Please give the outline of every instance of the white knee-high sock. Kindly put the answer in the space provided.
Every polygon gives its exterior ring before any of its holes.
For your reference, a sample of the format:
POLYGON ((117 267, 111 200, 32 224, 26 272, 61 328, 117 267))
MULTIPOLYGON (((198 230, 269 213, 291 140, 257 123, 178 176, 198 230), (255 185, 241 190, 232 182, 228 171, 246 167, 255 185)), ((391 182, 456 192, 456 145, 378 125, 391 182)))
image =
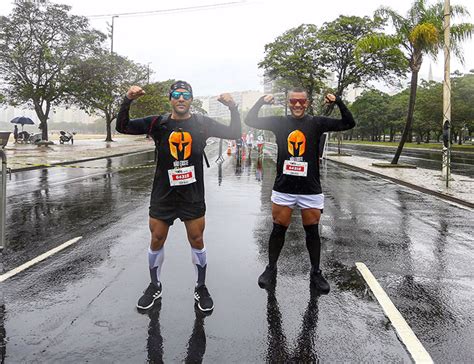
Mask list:
POLYGON ((160 282, 161 269, 164 261, 164 248, 163 246, 160 250, 154 251, 149 246, 148 253, 148 258, 150 274, 151 279, 152 283, 156 285, 157 287, 160 282))
POLYGON ((196 285, 198 287, 205 284, 205 280, 207 264, 207 259, 206 248, 204 247, 203 249, 199 249, 191 248, 192 256, 192 261, 195 268, 197 282, 196 285))

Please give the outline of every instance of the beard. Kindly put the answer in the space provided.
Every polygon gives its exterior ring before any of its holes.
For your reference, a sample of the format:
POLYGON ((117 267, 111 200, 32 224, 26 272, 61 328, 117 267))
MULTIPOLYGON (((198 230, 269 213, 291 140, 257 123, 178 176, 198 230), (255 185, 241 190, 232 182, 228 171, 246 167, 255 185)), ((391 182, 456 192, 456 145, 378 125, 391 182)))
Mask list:
POLYGON ((177 106, 173 106, 173 109, 176 114, 181 115, 186 115, 189 111, 190 107, 185 105, 175 105, 177 106), (184 106, 184 109, 182 108, 177 107, 180 106, 184 106))

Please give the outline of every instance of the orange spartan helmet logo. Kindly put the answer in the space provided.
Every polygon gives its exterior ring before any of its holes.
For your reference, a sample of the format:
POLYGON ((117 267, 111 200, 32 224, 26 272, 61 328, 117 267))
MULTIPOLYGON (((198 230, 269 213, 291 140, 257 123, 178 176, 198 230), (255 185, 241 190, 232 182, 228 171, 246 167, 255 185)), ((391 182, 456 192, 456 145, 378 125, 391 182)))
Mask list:
POLYGON ((289 134, 288 139, 288 150, 291 155, 295 157, 298 157, 303 155, 305 151, 305 147, 306 141, 305 135, 299 130, 295 130, 289 134))
POLYGON ((183 132, 180 128, 178 131, 174 131, 170 134, 169 139, 169 146, 171 154, 176 160, 184 160, 189 158, 191 154, 192 140, 191 134, 187 132, 183 132))

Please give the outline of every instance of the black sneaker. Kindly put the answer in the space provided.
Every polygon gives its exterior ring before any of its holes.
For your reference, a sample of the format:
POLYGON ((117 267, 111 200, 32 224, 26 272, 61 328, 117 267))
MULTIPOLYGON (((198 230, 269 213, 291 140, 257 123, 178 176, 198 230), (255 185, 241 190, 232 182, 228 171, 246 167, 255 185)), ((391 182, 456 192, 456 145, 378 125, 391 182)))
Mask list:
POLYGON ((322 293, 325 294, 329 293, 330 289, 330 285, 329 284, 322 274, 321 270, 316 270, 318 271, 313 271, 310 276, 311 282, 315 287, 317 289, 322 293))
POLYGON ((264 272, 260 275, 258 281, 258 285, 262 288, 269 288, 275 284, 276 280, 277 269, 276 267, 272 268, 271 267, 267 265, 264 272))
POLYGON ((150 308, 154 305, 155 301, 159 299, 162 295, 162 287, 161 282, 160 282, 158 287, 151 283, 149 285, 140 299, 139 299, 137 304, 137 308, 142 310, 146 310, 150 308))
POLYGON ((201 311, 206 312, 213 310, 214 306, 214 304, 206 286, 205 285, 201 285, 201 286, 195 288, 194 298, 195 298, 198 307, 201 311))

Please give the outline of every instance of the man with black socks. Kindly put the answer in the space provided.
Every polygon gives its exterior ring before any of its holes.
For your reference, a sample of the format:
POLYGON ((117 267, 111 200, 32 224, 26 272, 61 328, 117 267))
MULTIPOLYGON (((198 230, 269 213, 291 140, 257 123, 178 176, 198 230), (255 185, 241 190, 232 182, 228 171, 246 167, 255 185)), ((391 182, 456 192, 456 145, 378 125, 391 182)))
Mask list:
POLYGON ((123 101, 117 117, 117 132, 128 134, 147 134, 152 136, 155 142, 158 157, 149 210, 149 226, 151 234, 151 241, 148 251, 148 261, 151 281, 136 305, 139 310, 149 310, 162 295, 161 271, 164 260, 164 246, 170 227, 177 218, 184 222, 191 249, 192 262, 196 272, 196 282, 194 298, 200 311, 211 312, 215 306, 205 283, 207 264, 207 254, 203 239, 205 224, 205 212, 203 160, 207 137, 234 139, 241 136, 240 116, 236 104, 229 92, 221 95, 217 100, 230 109, 231 121, 229 126, 220 123, 208 117, 191 113, 190 109, 193 98, 193 92, 190 84, 184 81, 177 81, 170 86, 169 98, 172 109, 171 114, 151 116, 129 120, 129 111, 132 101, 144 95, 144 91, 138 86, 132 86, 123 101))
POLYGON ((276 282, 277 263, 281 250, 284 244, 286 231, 291 221, 291 217, 294 207, 300 207, 303 225, 306 235, 306 245, 309 253, 311 264, 311 283, 322 293, 329 293, 330 287, 320 270, 320 257, 321 245, 318 227, 322 211, 324 207, 324 197, 320 185, 318 145, 321 136, 324 132, 349 130, 355 126, 355 122, 350 112, 339 97, 332 94, 325 95, 325 103, 329 104, 336 103, 341 113, 341 119, 306 115, 306 110, 310 104, 305 89, 295 88, 288 93, 288 104, 292 115, 286 116, 259 117, 258 112, 263 105, 269 105, 274 103, 274 96, 266 95, 260 98, 250 110, 245 120, 246 125, 256 128, 272 131, 275 135, 278 148, 277 173, 271 197, 272 203, 273 228, 269 240, 269 263, 258 280, 259 287, 267 288, 276 282))

